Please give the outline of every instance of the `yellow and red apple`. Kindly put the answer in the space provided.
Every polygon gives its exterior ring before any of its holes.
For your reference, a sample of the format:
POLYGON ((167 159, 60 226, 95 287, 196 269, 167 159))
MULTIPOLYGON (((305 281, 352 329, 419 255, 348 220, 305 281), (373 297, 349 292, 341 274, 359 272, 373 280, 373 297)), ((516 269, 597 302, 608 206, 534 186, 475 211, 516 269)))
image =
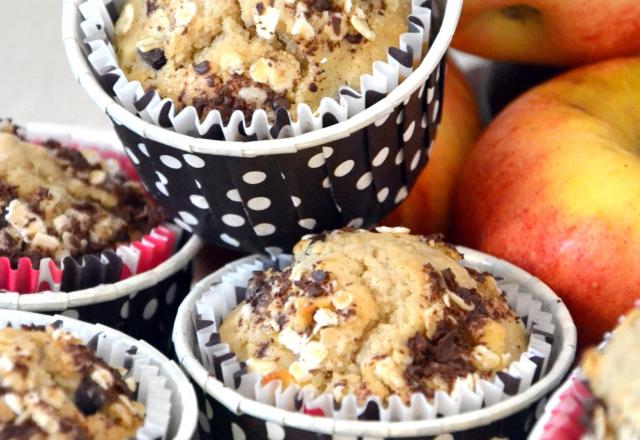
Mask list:
POLYGON ((454 187, 463 163, 481 132, 481 123, 474 96, 464 77, 450 60, 447 67, 445 82, 442 119, 430 155, 429 161, 406 200, 383 220, 383 224, 391 226, 399 225, 408 227, 415 233, 427 234, 447 231, 449 222, 451 201, 454 187))
POLYGON ((497 60, 559 65, 573 65, 640 53, 640 1, 636 0, 465 0, 460 21, 453 42, 454 47, 478 55, 497 60))
POLYGON ((598 341, 604 332, 613 328, 619 316, 632 306, 640 295, 640 58, 627 58, 609 61, 574 70, 533 89, 513 102, 491 124, 469 156, 456 189, 454 208, 455 238, 462 243, 513 262, 546 282, 563 298, 578 325, 580 345, 598 341))

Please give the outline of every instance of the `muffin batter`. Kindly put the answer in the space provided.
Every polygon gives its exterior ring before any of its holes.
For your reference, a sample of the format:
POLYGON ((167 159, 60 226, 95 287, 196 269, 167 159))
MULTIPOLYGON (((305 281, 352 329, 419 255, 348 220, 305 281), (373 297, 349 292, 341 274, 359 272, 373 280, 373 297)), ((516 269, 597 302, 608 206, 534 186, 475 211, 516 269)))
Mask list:
POLYGON ((406 19, 410 12, 410 0, 405 0, 126 0, 122 8, 115 29, 115 46, 120 65, 130 81, 139 81, 145 89, 156 89, 162 98, 171 98, 179 108, 193 105, 201 116, 214 109, 219 110, 226 122, 234 110, 241 110, 249 120, 255 109, 265 110, 271 118, 277 108, 291 109, 294 118, 296 104, 308 103, 314 111, 323 97, 336 97, 339 88, 345 84, 358 89, 360 76, 371 72, 372 64, 376 60, 386 61, 387 50, 398 45, 399 35, 407 31, 406 19))
POLYGON ((129 179, 120 173, 117 160, 104 160, 96 151, 65 148, 53 140, 42 145, 31 144, 8 132, 0 132, 0 256, 7 257, 15 264, 20 257, 28 257, 37 265, 40 258, 49 257, 58 261, 67 256, 75 257, 115 248, 119 244, 136 240, 159 224, 163 218, 162 211, 146 193, 140 183, 129 179))
POLYGON ((256 272, 249 283, 246 301, 238 305, 225 319, 220 329, 221 338, 247 365, 249 371, 263 375, 263 383, 277 378, 284 383, 311 387, 319 392, 331 392, 338 402, 347 394, 355 394, 361 403, 371 396, 386 397, 396 393, 407 403, 413 393, 420 392, 432 397, 436 390, 450 391, 457 378, 488 378, 519 358, 527 343, 526 332, 490 275, 464 268, 459 263, 461 256, 455 249, 435 238, 409 235, 406 230, 383 228, 384 233, 339 231, 302 240, 295 247, 292 267, 282 272, 256 272))
POLYGON ((134 438, 137 430, 142 423, 144 412, 143 404, 133 401, 133 383, 126 383, 117 371, 98 358, 77 339, 65 331, 48 326, 44 327, 5 328, 0 330, 0 438, 16 438, 34 440, 54 439, 63 440, 81 439, 114 440, 134 438))

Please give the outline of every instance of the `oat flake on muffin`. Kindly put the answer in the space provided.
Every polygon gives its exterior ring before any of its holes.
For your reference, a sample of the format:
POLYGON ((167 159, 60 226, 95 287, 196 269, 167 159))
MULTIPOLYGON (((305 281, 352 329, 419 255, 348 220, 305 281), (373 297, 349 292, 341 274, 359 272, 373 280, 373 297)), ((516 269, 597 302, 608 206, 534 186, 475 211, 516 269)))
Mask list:
POLYGON ((458 379, 474 380, 491 377, 519 358, 527 344, 527 336, 522 324, 489 274, 479 273, 458 264, 462 257, 455 249, 436 238, 410 235, 406 230, 384 228, 382 233, 363 231, 338 231, 304 239, 295 246, 292 267, 281 272, 270 270, 254 273, 248 287, 246 300, 226 317, 220 329, 221 340, 247 364, 248 371, 261 374, 263 384, 278 378, 286 385, 295 384, 321 393, 330 392, 338 402, 347 394, 354 394, 360 403, 375 395, 383 400, 394 394, 409 402, 412 394, 418 392, 432 397, 437 390, 449 392, 458 379))
POLYGON ((289 109, 295 118, 296 104, 307 103, 315 110, 323 97, 336 97, 339 88, 344 85, 359 88, 360 75, 370 73, 373 61, 385 61, 388 48, 397 46, 399 36, 407 30, 406 20, 410 11, 410 0, 205 0, 195 1, 173 0, 125 0, 115 27, 115 47, 119 62, 129 80, 140 81, 145 89, 156 89, 162 98, 171 98, 179 109, 193 105, 201 117, 216 108, 226 122, 234 110, 241 110, 248 120, 256 109, 264 109, 272 119, 277 108, 289 109))

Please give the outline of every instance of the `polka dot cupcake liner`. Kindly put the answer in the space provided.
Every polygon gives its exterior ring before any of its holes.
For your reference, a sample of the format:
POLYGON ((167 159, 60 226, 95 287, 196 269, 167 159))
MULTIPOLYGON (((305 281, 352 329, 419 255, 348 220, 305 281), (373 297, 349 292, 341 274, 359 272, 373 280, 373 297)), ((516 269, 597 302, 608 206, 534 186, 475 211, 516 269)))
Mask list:
POLYGON ((481 380, 474 385, 460 380, 452 393, 437 392, 432 402, 421 395, 415 395, 408 407, 392 397, 386 407, 376 399, 371 399, 362 406, 357 406, 355 396, 346 396, 340 406, 336 406, 331 395, 308 396, 292 386, 284 390, 274 381, 262 387, 259 376, 247 373, 226 344, 220 344, 217 329, 222 319, 236 304, 244 299, 245 287, 253 271, 275 266, 288 266, 288 256, 281 255, 275 262, 259 256, 250 256, 229 265, 200 282, 187 297, 178 312, 173 337, 178 359, 197 385, 196 389, 201 404, 200 431, 203 438, 264 439, 394 439, 398 438, 479 439, 506 436, 510 438, 524 438, 535 420, 535 404, 556 386, 568 371, 575 353, 576 329, 566 307, 548 287, 523 271, 505 262, 469 249, 459 248, 464 257, 463 265, 491 273, 499 279, 499 287, 506 293, 509 304, 522 319, 530 335, 528 350, 506 370, 498 373, 493 381, 481 380))
POLYGON ((407 78, 385 96, 371 93, 364 97, 366 108, 341 122, 339 118, 325 117, 321 128, 296 136, 272 140, 226 141, 182 134, 146 121, 122 105, 103 88, 87 59, 90 48, 83 41, 82 20, 76 2, 65 2, 63 13, 63 36, 68 58, 77 80, 109 117, 130 158, 146 186, 175 222, 186 230, 200 235, 206 242, 250 252, 267 252, 275 255, 291 247, 304 234, 348 226, 371 227, 404 199, 428 160, 441 115, 445 62, 444 58, 460 12, 461 0, 434 0, 426 3, 430 8, 429 49, 421 62, 407 78))
POLYGON ((325 127, 328 121, 333 124, 344 121, 351 116, 360 112, 389 93, 405 78, 411 74, 416 66, 421 62, 436 34, 432 31, 432 0, 412 0, 411 13, 407 19, 407 32, 400 35, 397 47, 389 48, 386 62, 381 60, 374 62, 369 73, 361 75, 359 91, 349 87, 342 87, 338 93, 338 98, 324 97, 315 113, 306 103, 299 104, 296 118, 283 108, 277 110, 272 124, 264 110, 256 110, 250 120, 246 120, 242 111, 236 110, 225 124, 219 110, 213 110, 201 119, 192 105, 177 112, 174 100, 162 97, 154 90, 146 91, 138 81, 129 81, 119 64, 113 44, 115 33, 115 23, 118 17, 118 3, 113 0, 83 0, 77 6, 83 18, 80 25, 84 42, 87 48, 86 57, 104 89, 129 111, 140 116, 144 120, 157 126, 169 128, 179 133, 212 139, 234 141, 249 141, 281 138, 295 136, 325 127))
POLYGON ((57 315, 51 316, 19 311, 0 310, 0 328, 11 326, 15 328, 24 325, 49 325, 66 330, 79 339, 100 358, 115 368, 123 368, 126 372, 123 376, 132 378, 137 386, 135 393, 136 400, 145 405, 145 414, 143 425, 138 429, 135 439, 140 440, 164 439, 187 440, 192 438, 197 426, 197 402, 194 390, 188 379, 176 364, 167 358, 160 352, 143 341, 139 341, 116 330, 100 325, 93 325, 64 316, 57 315))
MULTIPOLYGON (((52 264, 41 264, 38 270, 34 270, 31 265, 10 269, 0 260, 0 280, 6 287, 16 287, 0 294, 0 308, 62 314, 88 322, 105 324, 123 331, 135 337, 144 339, 163 351, 170 349, 171 323, 175 317, 179 303, 189 288, 191 281, 191 261, 202 246, 199 237, 189 237, 172 224, 171 229, 165 226, 159 228, 139 242, 122 247, 115 252, 105 252, 100 257, 90 256, 76 263, 73 259, 65 260, 62 272, 52 264), (48 283, 52 289, 34 293, 23 293, 36 286, 41 287, 48 283)), ((117 155, 117 140, 106 142, 94 141, 105 138, 104 134, 75 128, 48 124, 26 124, 20 133, 30 140, 56 140, 64 145, 91 146, 117 155)))

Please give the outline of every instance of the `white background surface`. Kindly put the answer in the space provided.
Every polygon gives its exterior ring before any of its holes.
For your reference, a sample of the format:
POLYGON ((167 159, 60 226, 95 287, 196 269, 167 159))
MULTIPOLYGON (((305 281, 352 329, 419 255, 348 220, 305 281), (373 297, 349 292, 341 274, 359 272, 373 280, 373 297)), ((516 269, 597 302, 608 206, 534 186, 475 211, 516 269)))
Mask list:
POLYGON ((46 122, 78 125, 89 128, 108 130, 110 126, 104 116, 75 81, 67 64, 61 40, 60 22, 61 18, 62 0, 2 0, 2 9, 0 13, 0 117, 13 117, 16 122, 46 122))

